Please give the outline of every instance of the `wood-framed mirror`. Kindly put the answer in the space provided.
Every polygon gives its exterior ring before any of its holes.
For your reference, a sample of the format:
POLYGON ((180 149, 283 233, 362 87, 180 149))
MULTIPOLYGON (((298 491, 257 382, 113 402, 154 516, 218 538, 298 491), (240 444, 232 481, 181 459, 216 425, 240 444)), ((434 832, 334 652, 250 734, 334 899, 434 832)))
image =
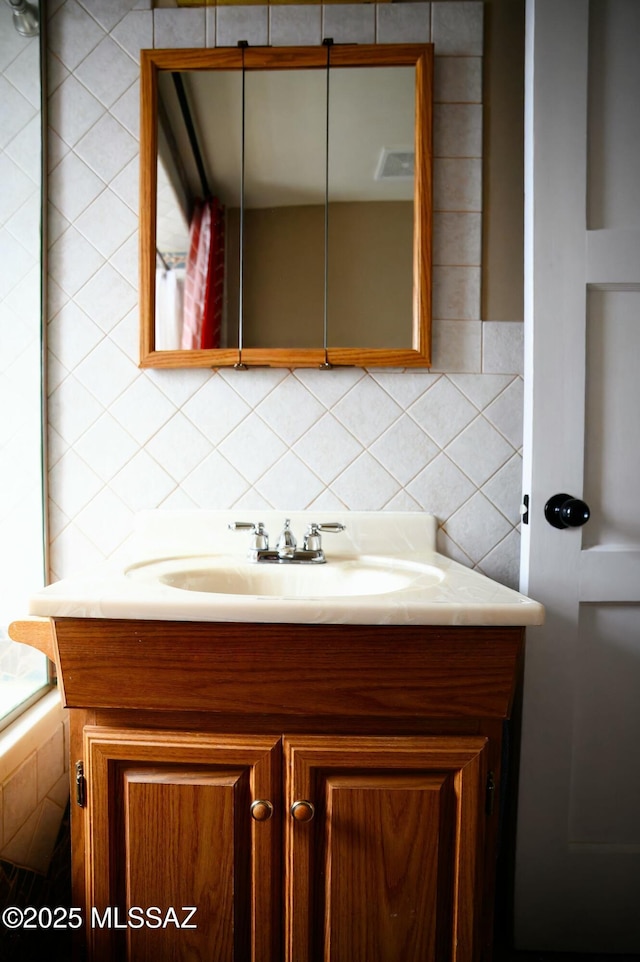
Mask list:
POLYGON ((432 116, 433 46, 421 45, 334 45, 314 47, 147 50, 141 52, 140 226, 140 366, 168 368, 241 366, 324 367, 344 365, 429 367, 431 359, 432 116))

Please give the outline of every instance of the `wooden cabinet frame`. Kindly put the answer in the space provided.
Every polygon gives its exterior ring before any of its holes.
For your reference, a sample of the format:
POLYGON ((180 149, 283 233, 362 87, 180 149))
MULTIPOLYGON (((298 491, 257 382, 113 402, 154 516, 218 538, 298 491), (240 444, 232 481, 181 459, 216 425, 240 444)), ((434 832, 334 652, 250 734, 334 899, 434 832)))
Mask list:
MULTIPOLYGON (((216 962, 396 962, 414 958, 445 962, 489 962, 491 955, 503 729, 521 677, 524 631, 521 627, 260 625, 56 618, 47 645, 57 664, 66 706, 71 709, 71 770, 81 760, 86 781, 86 807, 72 803, 73 899, 89 919, 92 906, 127 897, 156 898, 154 883, 167 869, 150 870, 151 883, 138 887, 125 876, 154 856, 156 815, 145 820, 145 810, 181 813, 193 804, 218 819, 216 798, 221 797, 242 828, 233 837, 245 854, 236 855, 226 842, 221 849, 234 866, 244 901, 238 912, 250 934, 235 939, 222 932, 216 962), (376 952, 348 926, 359 891, 377 891, 382 893, 360 912, 360 934, 368 925, 376 930, 376 952), (407 946, 394 955, 397 924, 377 917, 382 910, 401 919, 405 904, 420 917, 421 931, 401 930, 407 946), (406 864, 405 878, 389 884, 375 840, 391 853, 388 865, 406 864), (271 820, 251 824, 250 802, 264 797, 274 806, 271 820), (289 808, 297 799, 313 803, 315 814, 310 823, 294 823, 289 808), (149 823, 149 846, 126 841, 127 825, 136 831, 149 823), (350 882, 346 896, 332 872, 341 859, 350 882), (426 883, 412 848, 422 853, 426 883), (167 789, 158 803, 158 785, 167 789)), ((88 962, 149 958, 127 953, 127 939, 87 928, 88 962)), ((195 836, 191 828, 185 834, 187 851, 195 836)), ((84 951, 80 932, 77 959, 84 951)))

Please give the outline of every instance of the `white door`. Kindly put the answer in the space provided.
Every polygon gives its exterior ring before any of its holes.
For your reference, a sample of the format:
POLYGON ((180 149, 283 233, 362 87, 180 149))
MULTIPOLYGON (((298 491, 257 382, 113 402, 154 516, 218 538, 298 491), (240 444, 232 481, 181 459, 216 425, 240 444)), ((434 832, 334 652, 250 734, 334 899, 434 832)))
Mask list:
POLYGON ((640 54, 640 1, 631 0, 529 0, 527 11, 526 212, 525 491, 530 496, 529 525, 523 525, 523 590, 547 606, 546 627, 529 630, 526 661, 515 901, 517 946, 530 949, 640 952, 640 54), (583 527, 553 528, 544 518, 544 505, 551 496, 563 493, 585 499, 592 516, 583 527))

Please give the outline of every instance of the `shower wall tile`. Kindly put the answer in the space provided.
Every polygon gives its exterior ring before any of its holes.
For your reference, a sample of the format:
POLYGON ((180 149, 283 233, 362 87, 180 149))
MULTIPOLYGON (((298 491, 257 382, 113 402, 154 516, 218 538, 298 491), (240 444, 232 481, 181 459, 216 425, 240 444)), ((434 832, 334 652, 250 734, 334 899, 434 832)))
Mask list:
POLYGON ((51 246, 49 254, 50 262, 49 267, 53 276, 60 279, 62 288, 68 296, 73 297, 92 278, 103 263, 103 259, 99 253, 80 233, 73 225, 51 246))
POLYGON ((450 320, 440 320, 434 325, 432 339, 432 370, 443 372, 457 371, 479 373, 482 369, 482 323, 478 321, 450 320))
POLYGON ((368 449, 384 468, 404 486, 410 482, 439 451, 438 446, 429 438, 409 415, 405 414, 400 416, 368 449))
POLYGON ((95 97, 106 107, 111 107, 138 76, 139 71, 136 62, 116 43, 109 37, 105 37, 83 61, 74 72, 77 79, 92 92, 95 97))
POLYGON ((134 0, 112 0, 108 3, 104 3, 103 0, 79 0, 79 2, 86 11, 92 15, 107 32, 114 30, 121 21, 126 18, 130 11, 140 5, 134 0))
POLYGON ((319 419, 299 440, 292 449, 304 463, 312 465, 315 473, 325 484, 329 484, 338 477, 355 458, 363 452, 364 447, 328 410, 319 419))
MULTIPOLYGON (((55 197, 55 202, 51 206, 66 218, 70 222, 80 215, 99 195, 104 189, 104 183, 72 150, 62 158, 60 162, 51 172, 49 179, 50 196, 55 197)), ((49 240, 53 241, 58 238, 49 236, 49 240)))
POLYGON ((475 564, 480 563, 511 530, 512 526, 481 491, 476 491, 448 520, 446 527, 449 537, 458 545, 475 564))
POLYGON ((399 483, 368 451, 364 451, 333 483, 332 488, 344 506, 352 510, 383 510, 391 498, 399 492, 401 487, 399 483))
POLYGON ((49 185, 56 227, 50 250, 49 371, 51 554, 56 577, 113 554, 125 538, 136 509, 162 507, 262 509, 313 508, 432 511, 440 520, 439 544, 450 555, 513 584, 517 571, 522 396, 520 324, 482 322, 479 295, 482 217, 482 2, 265 6, 251 4, 200 9, 152 9, 147 0, 63 0, 51 17, 50 68, 56 80, 50 96, 51 152, 55 159, 49 185), (138 46, 226 46, 245 38, 252 44, 317 44, 326 35, 339 42, 436 42, 436 76, 433 370, 401 370, 138 370, 137 363, 138 46))
MULTIPOLYGON (((169 473, 148 454, 146 449, 141 449, 117 474, 112 480, 110 484, 111 489, 132 512, 137 512, 144 509, 150 502, 160 504, 174 490, 176 483, 169 473)), ((83 525, 83 530, 92 531, 91 527, 85 529, 83 525)), ((123 525, 123 538, 125 533, 123 525)), ((111 550, 115 550, 116 544, 111 550)))
POLYGON ((289 378, 284 381, 277 392, 271 392, 256 408, 256 413, 275 429, 277 434, 288 446, 292 445, 310 429, 324 413, 324 408, 295 378, 289 378))
POLYGON ((295 4, 269 7, 270 43, 274 46, 297 45, 316 45, 321 43, 322 37, 322 9, 320 5, 314 4, 299 5, 295 4))
POLYGON ((376 39, 378 43, 428 43, 431 38, 431 4, 423 1, 413 3, 381 3, 376 5, 376 24, 377 34, 376 39))
POLYGON ((480 158, 450 158, 436 157, 433 167, 434 181, 434 211, 482 211, 482 163, 480 158))
POLYGON ((0 148, 6 148, 7 145, 36 113, 36 109, 22 93, 4 76, 0 74, 0 148))
POLYGON ((56 133, 68 146, 73 147, 78 141, 104 113, 105 108, 71 73, 53 93, 49 99, 49 120, 50 130, 56 133))
POLYGON ((3 785, 3 805, 2 810, 3 832, 4 839, 11 839, 25 821, 25 814, 33 810, 37 803, 37 766, 35 753, 33 753, 3 785))
POLYGON ((460 0, 456 3, 446 2, 433 2, 432 7, 432 41, 440 55, 481 57, 483 52, 483 4, 468 0, 460 0))
POLYGON ((13 160, 14 164, 18 165, 26 176, 35 184, 40 180, 40 117, 33 117, 7 146, 4 154, 13 160))
POLYGON ((512 376, 504 375, 486 375, 480 378, 470 374, 453 374, 449 378, 455 386, 480 410, 485 412, 487 407, 498 397, 513 380, 512 376))
POLYGON ((487 322, 483 324, 483 371, 487 373, 509 373, 513 372, 523 374, 523 346, 524 328, 522 323, 513 321, 504 321, 500 322, 487 322))
POLYGON ((111 191, 108 189, 103 191, 77 219, 75 223, 77 227, 87 240, 106 258, 111 257, 137 229, 137 219, 129 207, 125 204, 111 191))
MULTIPOLYGON (((111 264, 134 289, 137 285, 138 273, 138 236, 136 231, 117 250, 111 257, 111 264)), ((138 339, 135 337, 135 343, 127 336, 120 346, 137 365, 138 339)), ((117 330, 123 326, 124 317, 111 333, 116 344, 121 341, 117 330)), ((126 326, 121 333, 126 335, 130 328, 126 326)))
POLYGON ((205 47, 216 47, 216 6, 210 6, 205 9, 205 47))
POLYGON ((107 184, 117 175, 138 152, 138 146, 136 141, 123 126, 110 114, 104 114, 87 132, 75 146, 76 152, 95 172, 107 184))
POLYGON ((519 583, 520 561, 520 537, 517 529, 512 528, 502 540, 484 556, 481 563, 477 565, 478 570, 497 581, 504 584, 517 587, 519 583))
POLYGON ((245 40, 252 46, 263 46, 268 44, 268 6, 242 5, 240 6, 217 6, 216 11, 216 45, 221 46, 237 46, 238 41, 245 40))
POLYGON ((480 266, 482 253, 482 216, 479 212, 467 213, 438 211, 434 213, 433 236, 433 262, 434 266, 449 265, 480 266))
POLYGON ((486 417, 507 439, 517 450, 522 446, 523 436, 523 408, 524 400, 522 379, 518 378, 512 381, 507 388, 486 410, 486 417))
POLYGON ((46 741, 35 747, 15 769, 6 773, 0 788, 0 859, 39 873, 47 872, 69 795, 69 781, 66 772, 66 756, 64 726, 63 721, 57 721, 46 741))
POLYGON ((511 458, 483 485, 483 492, 515 528, 519 524, 520 517, 522 469, 521 457, 517 454, 513 454, 511 458))
POLYGON ((433 266, 433 273, 434 288, 433 293, 433 313, 435 318, 445 320, 464 320, 471 321, 479 319, 480 307, 480 267, 454 266, 433 266))
POLYGON ((449 379, 443 377, 438 380, 408 408, 408 412, 429 436, 440 448, 444 448, 459 435, 462 430, 470 423, 477 413, 476 409, 452 383, 449 379))
POLYGON ((140 89, 139 80, 136 80, 118 99, 112 107, 112 112, 115 118, 121 123, 123 127, 137 139, 139 135, 140 111, 140 89))
POLYGON ((205 46, 205 11, 203 7, 196 9, 156 9, 153 13, 154 21, 153 46, 157 48, 196 48, 205 46))
POLYGON ((7 68, 4 75, 30 102, 36 111, 40 111, 40 78, 39 74, 40 60, 38 44, 26 44, 7 68))
POLYGON ((357 43, 366 44, 375 42, 376 25, 375 12, 375 4, 340 4, 330 5, 323 5, 323 19, 322 30, 323 38, 331 38, 336 43, 357 43))
POLYGON ((434 103, 475 103, 480 104, 482 100, 482 57, 468 57, 440 56, 436 46, 436 51, 434 67, 434 103))
MULTIPOLYGON (((76 0, 66 0, 51 17, 48 24, 48 46, 50 51, 57 56, 69 71, 73 72, 105 36, 105 31, 96 21, 76 0)), ((108 8, 109 4, 105 2, 104 7, 108 8)))
POLYGON ((153 16, 152 11, 132 10, 123 17, 111 32, 111 36, 135 62, 139 62, 139 50, 153 48, 153 16))
POLYGON ((2 178, 2 193, 0 197, 0 222, 6 225, 33 192, 33 180, 18 166, 14 162, 5 150, 0 156, 0 178, 2 178))
POLYGON ((513 453, 513 449, 502 435, 482 416, 478 416, 446 447, 447 453, 457 466, 479 487, 496 473, 513 453))
POLYGON ((280 499, 294 510, 304 509, 322 492, 324 485, 308 466, 302 462, 292 450, 288 450, 259 480, 255 486, 258 495, 263 497, 268 504, 280 499))
POLYGON ((359 381, 333 408, 333 412, 343 425, 362 441, 365 446, 369 445, 400 416, 402 409, 377 383, 373 378, 367 377, 359 381))
POLYGON ((480 158, 482 154, 482 108, 481 104, 451 103, 434 104, 434 133, 435 155, 439 157, 473 157, 480 158))
POLYGON ((58 164, 61 160, 69 151, 68 145, 59 137, 51 127, 49 127, 47 139, 47 172, 50 173, 58 164))

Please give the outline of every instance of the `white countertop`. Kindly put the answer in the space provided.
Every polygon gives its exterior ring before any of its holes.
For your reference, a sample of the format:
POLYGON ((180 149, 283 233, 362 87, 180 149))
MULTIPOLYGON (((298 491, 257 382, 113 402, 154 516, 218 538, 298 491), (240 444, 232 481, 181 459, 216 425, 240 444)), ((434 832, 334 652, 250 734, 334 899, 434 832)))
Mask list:
POLYGON ((537 625, 544 621, 544 609, 539 603, 435 552, 436 518, 425 513, 401 512, 164 511, 141 512, 132 535, 118 558, 89 573, 81 572, 38 591, 30 599, 29 614, 56 617, 262 623, 442 625, 537 625), (345 532, 323 535, 326 565, 277 565, 259 575, 258 581, 282 578, 288 594, 232 594, 175 587, 160 580, 173 570, 225 570, 237 580, 256 578, 256 569, 266 567, 246 561, 250 532, 228 530, 229 521, 263 521, 274 545, 286 517, 291 518, 291 527, 300 544, 307 523, 337 521, 346 524, 345 532))

